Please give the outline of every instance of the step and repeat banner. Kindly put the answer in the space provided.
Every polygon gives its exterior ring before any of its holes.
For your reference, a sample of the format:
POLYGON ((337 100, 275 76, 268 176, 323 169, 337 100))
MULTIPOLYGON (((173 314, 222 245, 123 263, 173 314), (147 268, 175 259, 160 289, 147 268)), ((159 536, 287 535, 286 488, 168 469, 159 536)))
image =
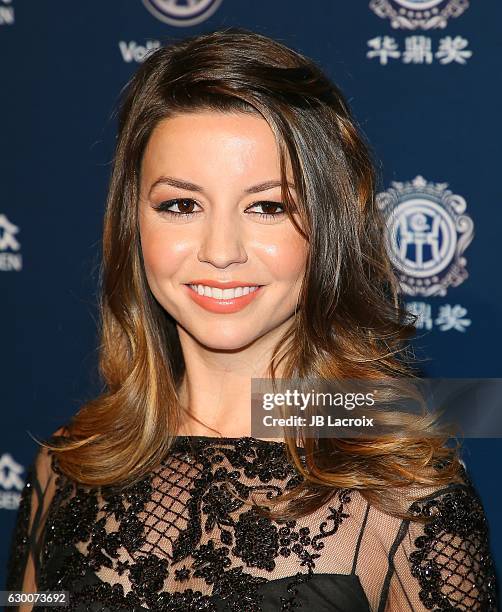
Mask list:
MULTIPOLYGON (((116 128, 114 111, 121 88, 150 51, 170 40, 229 26, 241 26, 272 37, 315 59, 344 91, 362 130, 374 149, 380 176, 378 202, 386 218, 393 259, 408 309, 419 316, 413 346, 425 377, 502 378, 502 290, 501 258, 502 199, 501 187, 502 99, 502 4, 494 0, 195 0, 0 0, 1 123, 0 242, 1 331, 0 524, 2 582, 10 537, 27 469, 37 449, 33 437, 47 437, 99 390, 96 369, 97 288, 102 220, 116 128)), ((499 518, 502 496, 498 483, 502 452, 502 440, 492 436, 466 439, 462 457, 482 497, 491 526, 492 546, 497 564, 502 566, 502 528, 499 518)))

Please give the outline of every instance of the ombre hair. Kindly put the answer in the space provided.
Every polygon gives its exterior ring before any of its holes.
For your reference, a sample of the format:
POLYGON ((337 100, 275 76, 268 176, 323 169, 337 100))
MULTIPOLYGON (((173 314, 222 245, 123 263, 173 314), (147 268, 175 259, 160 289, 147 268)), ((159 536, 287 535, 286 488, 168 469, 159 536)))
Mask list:
MULTIPOLYGON (((178 396, 185 368, 175 321, 154 298, 146 279, 138 227, 138 208, 141 160, 150 135, 159 122, 174 115, 205 110, 227 113, 254 113, 266 119, 279 145, 283 200, 292 223, 308 243, 308 256, 297 308, 292 316, 290 328, 275 348, 268 370, 273 380, 280 364, 282 378, 347 379, 416 378, 408 341, 415 333, 414 318, 404 307, 386 248, 385 225, 376 203, 376 167, 368 146, 340 90, 312 60, 268 37, 240 28, 231 27, 169 43, 149 54, 123 90, 118 117, 118 133, 104 221, 103 250, 100 280, 100 374, 104 385, 100 396, 84 404, 69 422, 60 438, 42 444, 55 452, 62 473, 88 486, 131 485, 161 465, 186 417, 178 396), (288 188, 285 172, 289 158, 297 191, 295 202, 288 188), (300 224, 291 212, 299 212, 300 224)), ((304 440, 306 464, 299 459, 296 439, 285 437, 287 453, 304 478, 294 490, 281 498, 293 500, 277 517, 297 518, 318 508, 339 488, 358 488, 368 501, 391 515, 409 517, 396 503, 396 492, 410 485, 434 487, 461 479, 457 448, 448 447, 446 435, 439 435, 431 419, 410 418, 400 437, 364 439, 325 438, 304 440)))

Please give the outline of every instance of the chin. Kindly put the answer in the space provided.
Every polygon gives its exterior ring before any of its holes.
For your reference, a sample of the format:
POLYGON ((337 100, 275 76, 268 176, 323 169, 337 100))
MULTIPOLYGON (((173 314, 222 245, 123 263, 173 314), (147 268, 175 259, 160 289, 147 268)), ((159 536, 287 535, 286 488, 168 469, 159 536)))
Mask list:
POLYGON ((188 333, 202 345, 211 350, 239 350, 244 348, 253 343, 259 337, 258 333, 250 334, 243 329, 223 329, 216 327, 208 334, 208 330, 187 329, 188 333))

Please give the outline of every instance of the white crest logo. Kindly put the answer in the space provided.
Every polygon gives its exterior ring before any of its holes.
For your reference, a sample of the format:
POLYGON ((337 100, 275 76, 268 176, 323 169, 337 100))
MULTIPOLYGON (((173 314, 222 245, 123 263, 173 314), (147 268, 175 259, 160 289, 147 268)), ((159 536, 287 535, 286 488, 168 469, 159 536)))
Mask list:
POLYGON ((399 28, 409 30, 421 29, 426 30, 437 28, 446 28, 449 18, 460 16, 469 6, 469 0, 370 0, 369 7, 377 16, 390 19, 392 28, 399 28))
POLYGON ((403 293, 410 295, 437 296, 445 296, 449 286, 458 286, 469 276, 465 268, 466 260, 462 255, 473 238, 473 221, 465 212, 467 203, 462 196, 454 194, 448 189, 448 183, 430 183, 419 175, 412 181, 403 183, 399 182, 392 182, 392 188, 377 195, 378 208, 384 213, 387 225, 388 253, 397 271, 403 293))
POLYGON ((143 0, 143 3, 146 7, 157 19, 174 26, 183 27, 196 25, 208 19, 218 8, 223 0, 188 0, 184 2, 180 2, 177 0, 143 0))
POLYGON ((23 466, 15 461, 9 453, 5 453, 0 458, 0 486, 6 490, 16 489, 19 491, 23 490, 24 484, 23 480, 20 476, 24 470, 23 466))

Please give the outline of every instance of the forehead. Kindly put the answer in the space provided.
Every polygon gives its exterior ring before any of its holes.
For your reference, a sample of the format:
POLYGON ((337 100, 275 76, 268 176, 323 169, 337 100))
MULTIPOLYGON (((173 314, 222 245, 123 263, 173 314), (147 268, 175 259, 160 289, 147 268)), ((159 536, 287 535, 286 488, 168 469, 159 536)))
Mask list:
POLYGON ((228 112, 204 111, 181 113, 165 119, 156 125, 148 141, 142 160, 142 173, 148 177, 151 173, 169 169, 173 171, 189 168, 194 171, 206 169, 209 173, 224 168, 230 174, 237 175, 253 171, 273 173, 277 178, 280 174, 279 150, 275 135, 268 123, 259 113, 228 112))
POLYGON ((177 113, 160 121, 155 127, 151 135, 150 140, 166 139, 173 138, 181 134, 185 137, 189 136, 206 135, 211 132, 218 134, 230 136, 237 136, 261 139, 265 138, 269 141, 275 141, 273 133, 266 120, 257 112, 221 112, 214 110, 206 109, 202 110, 177 113))

